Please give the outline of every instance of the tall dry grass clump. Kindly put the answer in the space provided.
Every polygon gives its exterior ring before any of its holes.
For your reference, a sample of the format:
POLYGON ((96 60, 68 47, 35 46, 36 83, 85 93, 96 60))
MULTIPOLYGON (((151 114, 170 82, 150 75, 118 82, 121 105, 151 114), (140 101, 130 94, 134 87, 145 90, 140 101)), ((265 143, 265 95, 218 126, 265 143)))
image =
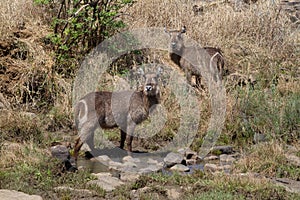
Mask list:
POLYGON ((187 28, 187 36, 197 41, 200 45, 220 47, 224 52, 229 66, 234 71, 243 69, 246 70, 250 66, 251 70, 256 70, 272 68, 270 64, 275 65, 285 59, 285 65, 293 65, 294 61, 299 62, 299 48, 296 50, 297 45, 299 45, 299 33, 293 30, 289 19, 286 14, 276 4, 270 4, 270 1, 262 1, 240 11, 236 11, 234 6, 223 1, 212 4, 204 4, 202 13, 196 15, 193 11, 194 2, 165 0, 146 0, 144 1, 139 1, 135 4, 127 11, 130 15, 128 22, 130 28, 149 27, 162 27, 166 26, 172 29, 180 29, 184 24, 187 28))
MULTIPOLYGON (((196 1, 148 0, 136 2, 133 6, 126 10, 130 17, 126 18, 129 28, 152 27, 166 27, 170 29, 180 29, 184 24, 187 28, 186 38, 190 38, 198 42, 202 46, 209 46, 221 48, 224 53, 226 64, 229 74, 225 79, 224 83, 227 90, 227 114, 225 135, 221 135, 225 141, 238 137, 246 138, 252 142, 251 138, 255 132, 269 134, 273 136, 287 136, 289 143, 300 137, 294 134, 299 131, 299 120, 296 107, 300 89, 300 34, 293 24, 285 11, 281 9, 279 4, 274 4, 270 1, 259 1, 238 9, 234 5, 224 1, 202 4, 204 10, 196 13, 192 11, 196 1), (276 106, 269 109, 271 104, 276 106)), ((168 59, 167 52, 164 57, 168 59)), ((207 108, 202 111, 207 113, 207 108)))
POLYGON ((71 80, 65 79, 53 70, 54 64, 54 54, 49 45, 48 36, 51 32, 50 27, 50 23, 52 19, 51 13, 42 6, 35 3, 31 0, 4 0, 0 2, 0 70, 0 92, 2 95, 2 101, 8 102, 10 110, 20 110, 33 111, 38 113, 50 111, 48 118, 54 121, 61 121, 62 116, 66 117, 70 119, 71 113, 71 80), (59 119, 55 119, 58 115, 59 119), (55 109, 51 109, 53 106, 55 109))

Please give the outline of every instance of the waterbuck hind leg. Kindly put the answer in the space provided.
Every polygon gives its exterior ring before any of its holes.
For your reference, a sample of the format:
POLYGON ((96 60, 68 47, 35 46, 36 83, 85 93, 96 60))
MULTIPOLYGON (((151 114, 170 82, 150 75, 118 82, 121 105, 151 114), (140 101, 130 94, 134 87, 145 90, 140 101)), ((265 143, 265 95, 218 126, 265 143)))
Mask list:
POLYGON ((77 159, 80 149, 85 141, 88 145, 93 152, 94 146, 94 132, 97 128, 98 127, 98 123, 97 118, 90 120, 84 124, 82 126, 79 132, 79 137, 76 139, 74 149, 74 155, 75 159, 77 159))
POLYGON ((127 135, 126 141, 127 145, 128 152, 132 152, 132 144, 133 136, 131 135, 127 135))
POLYGON ((136 125, 135 124, 132 120, 128 125, 127 128, 127 133, 126 140, 128 152, 132 152, 132 145, 133 135, 135 128, 136 125))
POLYGON ((80 148, 82 147, 83 143, 80 138, 79 136, 75 141, 74 150, 73 157, 74 155, 75 160, 77 160, 80 148))
POLYGON ((91 151, 91 152, 95 151, 94 138, 94 132, 91 132, 93 133, 89 134, 87 139, 86 142, 89 147, 91 151))

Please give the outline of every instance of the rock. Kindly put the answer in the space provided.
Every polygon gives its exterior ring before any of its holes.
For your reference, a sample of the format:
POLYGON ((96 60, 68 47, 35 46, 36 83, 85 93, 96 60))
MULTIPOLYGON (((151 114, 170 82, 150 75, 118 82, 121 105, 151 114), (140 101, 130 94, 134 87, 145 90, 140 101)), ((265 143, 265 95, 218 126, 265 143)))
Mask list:
POLYGON ((113 161, 109 161, 109 169, 112 169, 119 170, 124 167, 123 163, 113 161))
POLYGON ((181 164, 177 164, 173 166, 170 168, 170 170, 175 171, 182 172, 186 172, 190 171, 189 167, 186 166, 181 164))
POLYGON ((62 145, 55 145, 57 146, 53 146, 50 148, 51 154, 52 156, 59 159, 63 161, 70 158, 70 155, 69 150, 66 146, 62 145))
POLYGON ((106 191, 108 192, 113 190, 117 187, 124 184, 124 182, 123 182, 117 178, 112 176, 110 173, 99 173, 94 175, 99 179, 97 180, 93 180, 88 182, 87 184, 92 185, 96 185, 102 188, 106 191))
POLYGON ((151 191, 151 188, 146 186, 147 187, 141 188, 140 188, 137 190, 132 190, 130 193, 130 199, 133 200, 138 200, 140 199, 140 195, 144 193, 148 193, 146 192, 151 191))
POLYGON ((227 172, 231 169, 231 165, 225 165, 219 166, 215 164, 212 164, 208 163, 204 165, 204 171, 209 172, 219 172, 223 171, 227 172))
POLYGON ((168 199, 173 199, 171 200, 175 199, 173 200, 177 199, 180 199, 181 193, 181 192, 177 190, 181 190, 177 188, 168 188, 170 189, 166 189, 166 194, 167 192, 168 199))
POLYGON ((270 140, 269 139, 266 134, 256 133, 255 132, 253 139, 254 143, 257 144, 262 142, 266 142, 270 140))
POLYGON ((237 160, 230 155, 224 154, 221 155, 220 156, 220 162, 227 163, 232 163, 237 160))
POLYGON ((130 181, 134 181, 138 179, 140 176, 139 174, 135 173, 126 172, 122 172, 120 175, 120 180, 126 182, 130 181))
POLYGON ((65 192, 70 192, 80 194, 81 198, 83 198, 90 195, 93 195, 93 192, 87 189, 75 189, 70 187, 64 186, 58 186, 60 187, 55 187, 54 190, 56 192, 64 191, 65 192))
POLYGON ((218 166, 216 164, 212 164, 208 163, 204 165, 204 171, 209 172, 215 172, 219 170, 218 166))
POLYGON ((185 158, 188 159, 197 159, 198 157, 197 152, 193 151, 189 149, 187 149, 185 153, 185 158))
POLYGON ((231 146, 217 146, 213 147, 213 148, 212 152, 216 152, 216 153, 220 152, 222 154, 230 154, 234 153, 233 147, 231 146))
POLYGON ((218 158, 220 157, 213 155, 207 157, 206 158, 205 156, 204 161, 216 160, 220 159, 218 158))
POLYGON ((286 178, 274 178, 270 180, 272 181, 276 184, 285 188, 286 191, 300 194, 300 181, 297 181, 286 178))
POLYGON ((161 165, 149 165, 148 167, 140 169, 139 172, 141 174, 146 174, 159 171, 164 167, 161 165))
POLYGON ((300 167, 300 157, 297 156, 292 154, 285 154, 286 159, 292 164, 298 167, 300 167))
POLYGON ((182 163, 183 159, 184 159, 183 155, 182 155, 178 153, 174 153, 172 152, 168 154, 167 155, 164 159, 164 162, 167 167, 171 167, 175 165, 175 164, 179 164, 182 163))
POLYGON ((132 162, 139 163, 140 161, 140 159, 138 158, 134 158, 131 156, 126 156, 124 157, 123 157, 122 161, 125 162, 132 162))
POLYGON ((11 200, 15 199, 20 200, 42 200, 42 197, 37 195, 31 195, 21 192, 13 190, 0 189, 0 199, 3 200, 11 200))
POLYGON ((177 150, 177 152, 184 156, 186 152, 188 149, 189 148, 181 148, 177 150))
POLYGON ((95 159, 100 162, 106 165, 108 165, 110 161, 113 161, 106 155, 102 155, 95 158, 95 159))
POLYGON ((197 164, 197 160, 195 159, 188 159, 187 161, 186 159, 186 164, 189 165, 193 165, 197 164))
POLYGON ((149 164, 155 165, 158 164, 158 161, 151 158, 149 158, 147 162, 149 164))
POLYGON ((50 149, 51 153, 53 157, 57 158, 63 162, 64 166, 65 167, 61 170, 63 171, 65 170, 73 172, 77 171, 76 165, 74 160, 71 160, 71 155, 70 157, 69 149, 64 145, 63 145, 59 144, 61 145, 52 146, 50 149))
POLYGON ((138 173, 140 169, 138 167, 130 165, 124 165, 123 167, 119 169, 119 171, 131 173, 138 173))
POLYGON ((137 164, 133 162, 127 162, 123 163, 124 167, 131 167, 136 168, 137 166, 137 164))

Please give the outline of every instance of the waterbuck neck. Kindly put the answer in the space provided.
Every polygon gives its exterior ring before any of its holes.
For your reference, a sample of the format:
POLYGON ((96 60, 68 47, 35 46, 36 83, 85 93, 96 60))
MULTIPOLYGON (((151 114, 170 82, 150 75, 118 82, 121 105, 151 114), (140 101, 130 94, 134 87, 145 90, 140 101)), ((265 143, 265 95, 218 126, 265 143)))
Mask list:
POLYGON ((142 91, 141 94, 143 97, 143 102, 145 106, 145 107, 150 108, 154 105, 159 103, 159 94, 155 96, 149 96, 145 95, 142 91))

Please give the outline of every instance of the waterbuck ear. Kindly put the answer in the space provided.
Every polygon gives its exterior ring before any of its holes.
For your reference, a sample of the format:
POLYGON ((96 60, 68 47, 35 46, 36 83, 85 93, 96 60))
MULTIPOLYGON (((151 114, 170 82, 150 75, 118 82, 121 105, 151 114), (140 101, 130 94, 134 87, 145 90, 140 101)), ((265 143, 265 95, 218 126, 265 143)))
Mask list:
POLYGON ((167 29, 165 25, 164 30, 164 32, 168 34, 169 36, 170 34, 170 33, 167 29))
POLYGON ((158 78, 163 72, 163 69, 160 65, 157 69, 157 73, 156 74, 158 78))
POLYGON ((186 33, 186 26, 183 26, 181 30, 181 33, 186 33))
POLYGON ((145 74, 143 69, 142 68, 138 68, 137 73, 138 74, 141 76, 144 76, 145 74))

